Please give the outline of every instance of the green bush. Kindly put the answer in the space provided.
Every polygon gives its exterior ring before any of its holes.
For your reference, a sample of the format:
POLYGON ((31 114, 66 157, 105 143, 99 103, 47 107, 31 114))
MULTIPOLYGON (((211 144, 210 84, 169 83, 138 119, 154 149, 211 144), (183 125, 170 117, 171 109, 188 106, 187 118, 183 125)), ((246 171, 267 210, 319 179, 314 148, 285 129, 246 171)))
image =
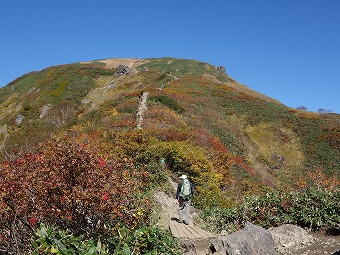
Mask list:
POLYGON ((49 254, 63 254, 67 255, 76 254, 109 254, 108 252, 107 245, 103 244, 99 238, 98 241, 89 240, 85 240, 83 236, 75 236, 70 232, 65 230, 61 230, 54 226, 48 227, 48 228, 42 223, 35 233, 34 237, 32 241, 32 245, 33 249, 31 253, 32 255, 49 254))
POLYGON ((237 229, 237 213, 236 208, 233 207, 229 208, 221 208, 216 206, 214 207, 208 207, 201 211, 198 218, 197 216, 195 219, 195 223, 196 222, 204 228, 214 233, 219 233, 223 230, 227 230, 230 233, 237 229))
POLYGON ((143 227, 135 230, 131 230, 125 227, 121 227, 121 228, 117 230, 117 234, 112 239, 108 238, 110 254, 128 254, 126 255, 135 254, 150 254, 148 255, 157 254, 173 254, 171 255, 181 254, 179 247, 179 243, 177 239, 171 235, 169 231, 162 230, 156 226, 149 227, 143 227))
POLYGON ((97 255, 102 254, 120 255, 124 254, 128 255, 133 254, 180 254, 179 244, 177 239, 171 236, 171 232, 162 230, 155 226, 149 227, 143 227, 132 230, 124 226, 116 229, 116 231, 112 237, 103 237, 96 240, 89 239, 85 239, 84 236, 77 236, 69 231, 61 230, 54 226, 46 227, 42 223, 35 233, 32 243, 33 249, 31 253, 33 255, 46 254, 63 254, 67 255, 76 254, 84 254, 88 255, 93 254, 97 255))
POLYGON ((222 209, 217 207, 213 208, 206 208, 200 215, 200 222, 210 222, 204 226, 215 232, 219 232, 224 229, 227 230, 232 230, 248 221, 266 228, 283 224, 294 224, 314 230, 318 230, 322 228, 328 228, 339 227, 340 221, 340 216, 338 212, 340 211, 340 189, 328 190, 309 188, 309 189, 296 192, 289 192, 274 190, 270 190, 259 196, 250 196, 245 198, 244 201, 234 208, 222 209))
POLYGON ((150 97, 150 100, 161 103, 162 104, 174 110, 179 113, 183 113, 184 112, 184 108, 180 107, 176 101, 164 95, 160 95, 158 96, 154 96, 150 97))
POLYGON ((334 227, 339 226, 340 222, 340 213, 339 215, 340 207, 340 190, 338 189, 333 192, 331 191, 312 188, 300 193, 297 197, 295 193, 293 197, 296 202, 292 212, 293 216, 295 216, 297 224, 303 226, 307 227, 311 229, 319 229, 325 227, 334 227))

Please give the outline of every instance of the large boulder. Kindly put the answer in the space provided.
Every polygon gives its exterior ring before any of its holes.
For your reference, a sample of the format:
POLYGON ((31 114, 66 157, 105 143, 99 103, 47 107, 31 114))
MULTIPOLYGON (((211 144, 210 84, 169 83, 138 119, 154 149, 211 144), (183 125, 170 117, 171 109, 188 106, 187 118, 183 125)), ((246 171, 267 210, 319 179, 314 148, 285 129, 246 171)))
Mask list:
POLYGON ((118 66, 117 65, 116 72, 114 75, 116 76, 127 75, 131 74, 130 73, 130 68, 127 66, 122 64, 118 66))
POLYGON ((271 228, 269 230, 273 238, 274 242, 276 246, 276 250, 281 253, 285 253, 288 250, 297 250, 307 246, 315 242, 315 238, 302 228, 301 227, 290 224, 286 224, 279 227, 271 228))
POLYGON ((225 237, 220 237, 212 240, 210 244, 210 254, 222 255, 275 255, 279 254, 275 250, 275 245, 271 233, 267 230, 261 227, 252 224, 247 222, 242 230, 233 233, 225 237))
POLYGON ((225 67, 221 66, 217 66, 216 68, 215 66, 215 69, 223 73, 226 73, 226 71, 225 67))

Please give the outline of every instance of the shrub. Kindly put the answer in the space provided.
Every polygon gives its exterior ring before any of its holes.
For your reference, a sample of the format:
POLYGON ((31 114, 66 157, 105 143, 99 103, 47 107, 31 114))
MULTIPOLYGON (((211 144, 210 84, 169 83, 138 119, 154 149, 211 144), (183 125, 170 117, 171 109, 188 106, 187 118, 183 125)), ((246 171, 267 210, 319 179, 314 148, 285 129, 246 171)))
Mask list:
POLYGON ((296 200, 295 207, 292 208, 292 214, 295 218, 296 224, 313 230, 317 230, 324 227, 339 227, 340 221, 340 216, 338 212, 340 211, 340 190, 336 189, 333 191, 310 188, 300 193, 296 200))
POLYGON ((9 129, 9 138, 6 139, 5 144, 2 155, 0 157, 1 159, 4 154, 8 158, 15 157, 19 154, 29 150, 33 150, 38 144, 44 142, 52 137, 55 131, 56 131, 56 127, 51 123, 43 122, 39 122, 38 120, 28 121, 26 125, 23 125, 14 129, 9 129))
POLYGON ((32 241, 33 250, 31 255, 46 254, 100 254, 104 255, 106 254, 119 255, 124 254, 128 255, 133 254, 171 254, 175 255, 180 253, 178 240, 176 238, 172 237, 170 232, 162 230, 155 226, 147 227, 143 227, 135 229, 130 229, 125 226, 117 228, 113 236, 95 239, 85 239, 84 236, 77 236, 68 231, 59 229, 53 226, 47 228, 42 223, 35 233, 34 239, 32 241))
POLYGON ((150 97, 150 100, 161 103, 162 104, 174 110, 179 113, 183 113, 184 112, 184 108, 180 107, 177 102, 170 98, 164 95, 157 95, 159 96, 154 96, 150 97))
POLYGON ((179 245, 178 240, 172 236, 169 230, 165 231, 156 226, 152 226, 150 227, 142 227, 135 230, 131 230, 125 227, 121 227, 121 228, 117 230, 118 233, 114 235, 113 239, 108 238, 107 241, 110 243, 109 246, 110 251, 111 250, 115 252, 110 254, 150 254, 174 254, 172 255, 180 254, 179 245))
MULTIPOLYGON (((149 154, 164 158, 169 168, 173 173, 178 175, 184 173, 188 175, 195 186, 194 204, 198 207, 217 205, 225 206, 230 203, 229 198, 226 198, 220 188, 223 186, 222 180, 228 175, 227 170, 228 165, 220 166, 216 166, 216 169, 221 171, 220 172, 216 171, 213 163, 210 158, 211 154, 207 153, 206 149, 201 148, 192 144, 192 143, 185 141, 179 142, 160 142, 154 144, 147 149, 149 154)), ((215 162, 217 165, 220 161, 216 160, 215 162)))
POLYGON ((72 123, 71 120, 75 120, 76 116, 76 110, 77 106, 73 103, 70 101, 64 101, 59 104, 54 106, 50 109, 49 109, 48 113, 44 118, 46 123, 53 126, 58 128, 63 127, 64 127, 68 124, 72 123))
POLYGON ((32 255, 47 254, 63 254, 68 255, 75 254, 73 255, 82 254, 109 254, 107 251, 107 245, 103 244, 99 238, 95 243, 93 240, 84 240, 84 236, 77 236, 73 235, 70 231, 65 230, 61 230, 54 226, 46 228, 42 223, 35 233, 32 242, 33 249, 31 253, 32 255))
POLYGON ((91 123, 91 125, 98 125, 103 117, 103 113, 97 110, 92 110, 90 111, 85 113, 78 121, 80 124, 85 125, 89 123, 91 123))
POLYGON ((238 227, 237 217, 237 213, 236 208, 232 207, 228 208, 221 208, 217 206, 212 206, 214 207, 207 207, 203 209, 200 213, 198 217, 195 218, 195 222, 196 222, 204 228, 214 233, 219 233, 223 230, 227 230, 230 233, 237 229, 238 227))
POLYGON ((2 164, 0 168, 0 235, 8 239, 1 247, 13 247, 18 250, 23 249, 27 246, 36 226, 42 223, 50 225, 54 224, 62 229, 69 229, 74 235, 95 236, 107 233, 106 227, 109 223, 113 227, 118 223, 123 223, 132 228, 148 223, 148 218, 151 208, 151 202, 144 196, 133 195, 144 190, 148 186, 146 182, 147 174, 143 168, 136 170, 131 160, 127 158, 118 159, 112 156, 99 157, 97 152, 82 144, 67 142, 49 142, 38 152, 27 153, 2 164))
POLYGON ((281 224, 294 224, 314 230, 318 230, 322 228, 330 228, 339 227, 340 221, 340 215, 337 213, 340 209, 339 201, 340 193, 340 189, 328 190, 310 188, 305 190, 290 192, 274 190, 270 190, 258 196, 250 196, 245 198, 240 204, 233 208, 223 209, 215 207, 205 209, 200 215, 202 221, 211 223, 204 225, 209 229, 216 232, 223 229, 232 230, 248 221, 266 228, 273 226, 277 226, 281 224))

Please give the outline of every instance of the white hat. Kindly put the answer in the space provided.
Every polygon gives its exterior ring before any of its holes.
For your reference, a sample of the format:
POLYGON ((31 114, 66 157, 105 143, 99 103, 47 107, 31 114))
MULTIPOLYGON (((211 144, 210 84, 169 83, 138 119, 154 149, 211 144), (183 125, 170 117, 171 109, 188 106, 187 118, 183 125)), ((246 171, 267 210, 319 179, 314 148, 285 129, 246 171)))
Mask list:
POLYGON ((185 175, 180 176, 181 179, 187 179, 187 176, 185 175))

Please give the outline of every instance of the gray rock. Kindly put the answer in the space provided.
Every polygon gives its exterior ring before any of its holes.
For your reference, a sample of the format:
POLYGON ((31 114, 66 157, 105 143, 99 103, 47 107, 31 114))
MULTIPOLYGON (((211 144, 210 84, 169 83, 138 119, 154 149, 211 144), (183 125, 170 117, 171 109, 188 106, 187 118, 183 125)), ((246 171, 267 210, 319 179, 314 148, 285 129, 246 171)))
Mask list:
POLYGON ((17 116, 15 121, 17 125, 21 124, 21 123, 24 119, 25 117, 23 115, 19 115, 17 116))
POLYGON ((84 99, 83 98, 82 103, 87 104, 93 103, 92 102, 92 100, 90 99, 84 99))
POLYGON ((119 65, 118 67, 117 65, 116 72, 114 75, 116 76, 127 75, 131 74, 130 73, 130 68, 128 66, 124 65, 119 65))
POLYGON ((286 224, 279 227, 271 228, 269 230, 273 238, 274 242, 276 246, 276 250, 281 253, 285 253, 287 250, 296 249, 294 250, 300 249, 304 246, 307 246, 315 241, 315 238, 309 234, 308 233, 307 231, 302 228, 301 227, 289 224, 286 224))
POLYGON ((4 125, 0 127, 0 134, 6 134, 7 132, 7 126, 5 123, 4 125))
POLYGON ((44 105, 41 110, 41 112, 39 118, 42 118, 40 119, 44 118, 44 117, 48 112, 51 107, 51 106, 49 103, 48 105, 44 105))
POLYGON ((157 192, 156 192, 153 197, 162 207, 163 208, 167 207, 170 208, 177 208, 178 206, 178 201, 175 199, 168 196, 165 192, 161 191, 157 192))
POLYGON ((242 230, 233 233, 225 237, 220 237, 212 240, 210 244, 210 254, 222 255, 275 255, 279 254, 275 250, 275 245, 272 237, 269 231, 261 227, 252 224, 247 222, 242 230))
POLYGON ((184 240, 181 242, 181 246, 182 248, 183 254, 188 255, 195 255, 197 254, 195 245, 192 241, 188 240, 184 240))
POLYGON ((221 66, 217 66, 216 68, 215 66, 215 69, 223 73, 226 73, 226 71, 225 67, 221 66))

